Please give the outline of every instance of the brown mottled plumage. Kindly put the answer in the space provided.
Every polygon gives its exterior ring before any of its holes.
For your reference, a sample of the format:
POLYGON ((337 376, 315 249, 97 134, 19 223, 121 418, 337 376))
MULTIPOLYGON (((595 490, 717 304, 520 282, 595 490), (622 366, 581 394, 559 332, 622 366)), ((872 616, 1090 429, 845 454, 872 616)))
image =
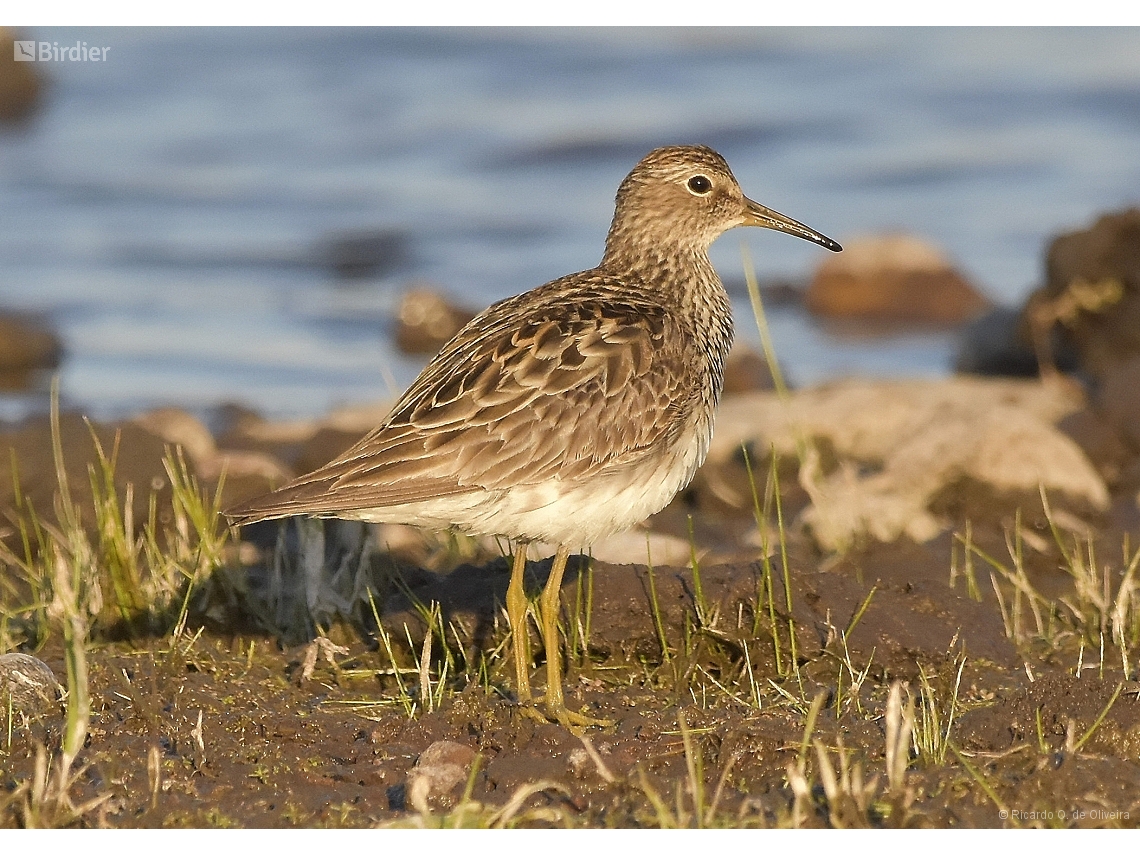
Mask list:
MULTIPOLYGON (((723 157, 705 146, 658 148, 641 160, 618 188, 615 213, 601 264, 492 305, 466 325, 433 359, 380 425, 337 459, 271 493, 228 510, 238 524, 299 514, 458 529, 467 533, 560 544, 541 603, 548 671, 547 708, 563 723, 592 722, 566 709, 562 699, 556 625, 559 586, 569 551, 637 523, 664 507, 691 479, 707 451, 733 330, 728 297, 706 254, 711 243, 730 227, 752 225, 781 230, 838 251, 835 241, 745 198, 723 157)), ((531 700, 522 579, 526 550, 518 549, 508 593, 508 615, 514 636, 517 690, 522 702, 531 700)))

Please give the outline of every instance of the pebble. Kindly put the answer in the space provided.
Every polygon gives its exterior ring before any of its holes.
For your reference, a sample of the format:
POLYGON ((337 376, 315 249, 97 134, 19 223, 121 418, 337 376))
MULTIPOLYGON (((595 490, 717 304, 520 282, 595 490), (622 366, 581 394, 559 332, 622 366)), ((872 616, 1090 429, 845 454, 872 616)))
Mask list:
POLYGON ((469 746, 448 740, 442 740, 433 743, 421 753, 414 768, 408 773, 405 788, 407 799, 417 811, 428 812, 428 798, 446 796, 461 783, 466 781, 478 752, 469 746))
POLYGON ((61 702, 63 690, 50 667, 36 657, 20 653, 0 654, 0 712, 6 719, 10 701, 13 714, 24 723, 56 717, 61 713, 61 702))

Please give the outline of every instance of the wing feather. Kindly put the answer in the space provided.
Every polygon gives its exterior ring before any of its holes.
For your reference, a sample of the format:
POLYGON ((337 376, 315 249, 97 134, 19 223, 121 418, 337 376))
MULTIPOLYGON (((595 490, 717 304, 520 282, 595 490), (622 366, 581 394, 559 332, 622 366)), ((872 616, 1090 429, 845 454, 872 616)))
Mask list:
POLYGON ((230 515, 247 521, 301 513, 334 515, 360 508, 378 509, 432 498, 546 482, 552 479, 587 478, 626 466, 680 435, 699 400, 682 394, 682 374, 694 344, 678 319, 658 302, 631 294, 626 284, 597 275, 569 290, 561 280, 490 307, 445 345, 394 407, 386 421, 334 461, 274 492, 230 510, 230 515))

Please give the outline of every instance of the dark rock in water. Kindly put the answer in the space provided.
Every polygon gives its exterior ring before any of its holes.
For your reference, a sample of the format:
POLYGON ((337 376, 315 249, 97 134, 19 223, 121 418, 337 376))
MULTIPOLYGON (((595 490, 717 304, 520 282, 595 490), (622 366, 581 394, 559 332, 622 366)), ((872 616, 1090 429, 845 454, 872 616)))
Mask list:
POLYGON ((429 287, 418 286, 410 289, 403 295, 397 315, 395 340, 397 346, 402 352, 410 354, 433 354, 471 319, 477 314, 468 308, 455 305, 439 292, 429 287))
POLYGON ((53 369, 59 365, 63 354, 63 347, 57 335, 40 320, 25 316, 8 315, 0 317, 0 389, 16 391, 34 387, 37 372, 53 369))
MULTIPOLYGON (((775 277, 757 282, 763 304, 766 310, 778 307, 789 307, 802 308, 805 302, 808 282, 804 280, 782 277, 775 277)), ((746 278, 726 276, 721 278, 727 291, 732 295, 748 295, 748 287, 746 278)))
POLYGON ((41 102, 44 86, 37 72, 37 64, 33 61, 15 61, 16 50, 23 50, 14 43, 20 38, 18 34, 6 28, 0 28, 0 123, 17 123, 27 120, 35 111, 41 102))
POLYGON ((344 279, 359 279, 381 277, 389 274, 406 263, 409 255, 407 235, 402 232, 391 230, 379 230, 339 234, 329 237, 320 253, 323 263, 332 268, 337 276, 344 279))
MULTIPOLYGON (((1038 356, 1033 346, 1031 334, 1020 309, 998 306, 967 324, 960 333, 954 368, 959 373, 989 376, 1028 377, 1038 376, 1039 371, 1038 356)), ((1063 371, 1072 371, 1078 367, 1076 353, 1058 336, 1054 334, 1052 350, 1056 367, 1063 371)))
POLYGON ((1046 264, 1046 284, 1028 299, 1025 316, 1047 360, 1056 357, 1048 352, 1049 334, 1056 329, 1076 353, 1080 368, 1094 378, 1101 378, 1140 353, 1140 207, 1103 216, 1089 229, 1063 234, 1054 240, 1048 250, 1046 264))
POLYGON ((889 235, 854 240, 846 244, 842 253, 828 258, 820 265, 809 287, 806 301, 809 312, 824 317, 941 326, 955 326, 974 318, 990 304, 949 262, 937 248, 912 236, 889 235))
POLYGON ((761 297, 766 307, 786 306, 803 307, 806 298, 807 288, 806 282, 787 279, 775 279, 759 283, 761 297))

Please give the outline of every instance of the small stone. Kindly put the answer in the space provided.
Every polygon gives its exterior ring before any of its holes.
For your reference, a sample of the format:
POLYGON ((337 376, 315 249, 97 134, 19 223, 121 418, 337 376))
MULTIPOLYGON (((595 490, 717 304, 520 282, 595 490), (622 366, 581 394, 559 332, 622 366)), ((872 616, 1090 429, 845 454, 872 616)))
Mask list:
POLYGON ((20 653, 0 654, 0 714, 6 719, 10 702, 13 713, 25 725, 30 722, 56 717, 60 714, 63 690, 50 667, 36 657, 20 653))
POLYGON ((431 744, 420 756, 415 766, 408 774, 406 784, 407 799, 417 811, 428 811, 428 798, 447 795, 462 782, 466 781, 477 752, 469 746, 446 740, 442 740, 431 744))
POLYGON ((579 748, 571 751, 568 760, 569 769, 576 778, 583 778, 594 768, 594 764, 589 755, 584 749, 579 748))
POLYGON ((466 308, 455 305, 437 291, 428 287, 419 286, 409 289, 403 296, 397 313, 396 344, 401 351, 408 354, 433 354, 471 319, 476 313, 466 308))

